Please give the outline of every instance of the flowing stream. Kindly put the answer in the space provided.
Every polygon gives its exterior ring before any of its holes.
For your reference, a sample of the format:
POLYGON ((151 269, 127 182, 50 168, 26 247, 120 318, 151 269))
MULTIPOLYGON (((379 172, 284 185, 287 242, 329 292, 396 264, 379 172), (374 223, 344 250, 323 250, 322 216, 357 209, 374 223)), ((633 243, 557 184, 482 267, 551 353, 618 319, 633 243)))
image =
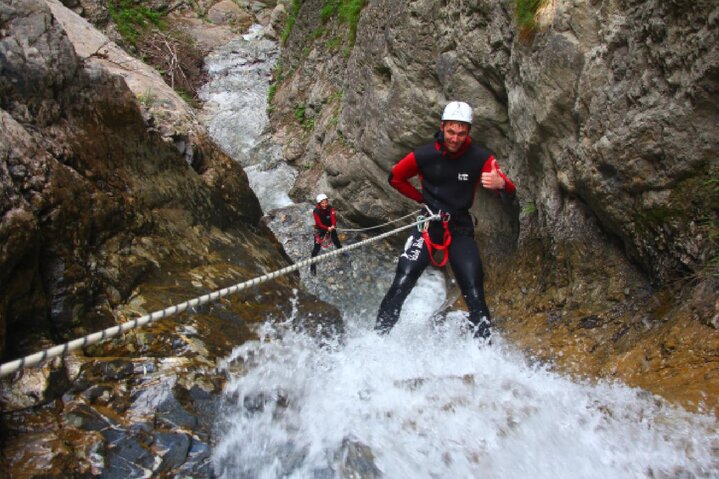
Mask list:
MULTIPOLYGON (((451 313, 441 321, 434 316, 445 300, 446 290, 443 277, 428 270, 408 299, 397 327, 388 336, 380 337, 372 330, 378 297, 368 301, 366 311, 358 313, 357 305, 335 304, 345 312, 346 333, 340 338, 320 340, 282 324, 261 327, 261 340, 243 344, 221 365, 231 376, 217 430, 219 439, 212 456, 215 471, 223 478, 333 478, 337 477, 434 478, 719 478, 719 430, 715 416, 689 413, 646 392, 615 383, 582 381, 560 375, 522 355, 496 334, 491 345, 478 345, 463 329, 463 313, 451 313)), ((265 211, 292 204, 287 195, 295 173, 282 162, 280 149, 263 137, 269 71, 276 55, 275 46, 258 35, 248 35, 207 58, 211 81, 207 88, 205 120, 216 140, 248 169, 248 175, 265 211)))

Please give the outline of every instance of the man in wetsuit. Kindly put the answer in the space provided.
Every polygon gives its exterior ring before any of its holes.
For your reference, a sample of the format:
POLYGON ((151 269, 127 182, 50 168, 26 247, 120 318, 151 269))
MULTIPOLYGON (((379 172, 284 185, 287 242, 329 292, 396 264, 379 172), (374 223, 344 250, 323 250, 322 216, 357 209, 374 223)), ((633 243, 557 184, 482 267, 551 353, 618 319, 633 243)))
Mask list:
POLYGON ((394 280, 380 305, 375 329, 382 334, 387 334, 398 321, 403 303, 429 262, 436 264, 431 249, 437 249, 445 255, 441 265, 448 259, 467 305, 475 337, 486 338, 490 336, 491 316, 484 297, 482 261, 474 237, 474 223, 469 211, 473 203, 476 190, 479 186, 497 191, 499 196, 513 195, 516 187, 500 169, 493 155, 473 143, 469 135, 472 121, 472 109, 467 103, 454 101, 448 104, 443 113, 439 131, 435 136, 435 141, 420 147, 403 158, 390 170, 389 183, 403 195, 424 205, 427 215, 440 212, 443 221, 431 221, 426 232, 414 231, 405 243, 404 251, 400 256, 394 280), (421 191, 417 190, 408 180, 419 175, 421 191))
MULTIPOLYGON (((336 229, 336 217, 334 208, 329 203, 328 197, 324 194, 319 194, 316 198, 316 206, 313 211, 314 223, 314 245, 311 253, 311 257, 315 257, 319 252, 323 244, 325 236, 329 233, 332 242, 336 248, 342 248, 336 229)), ((313 276, 316 275, 316 264, 310 265, 310 272, 313 276)))

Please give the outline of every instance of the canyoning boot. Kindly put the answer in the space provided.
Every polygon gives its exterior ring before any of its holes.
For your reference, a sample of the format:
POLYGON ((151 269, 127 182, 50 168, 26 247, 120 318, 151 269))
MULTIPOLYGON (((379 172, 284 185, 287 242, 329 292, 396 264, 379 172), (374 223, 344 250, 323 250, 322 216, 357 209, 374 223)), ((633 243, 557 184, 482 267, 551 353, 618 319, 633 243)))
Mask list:
POLYGON ((316 276, 316 266, 317 265, 313 264, 311 265, 310 266, 310 273, 312 276, 316 276))
POLYGON ((472 326, 474 339, 480 339, 487 344, 491 344, 491 322, 487 316, 482 316, 477 323, 472 326))

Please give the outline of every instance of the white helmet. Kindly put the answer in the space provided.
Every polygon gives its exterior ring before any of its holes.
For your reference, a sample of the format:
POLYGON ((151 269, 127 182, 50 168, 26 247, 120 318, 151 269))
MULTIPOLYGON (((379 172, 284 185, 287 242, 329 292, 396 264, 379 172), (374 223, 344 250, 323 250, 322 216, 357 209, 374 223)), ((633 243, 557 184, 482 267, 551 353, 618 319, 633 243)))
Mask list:
POLYGON ((452 101, 445 108, 442 117, 442 121, 458 121, 467 123, 471 125, 472 121, 472 109, 466 102, 452 101))
POLYGON ((319 203, 324 200, 328 199, 327 195, 323 194, 318 194, 316 198, 316 203, 319 203))

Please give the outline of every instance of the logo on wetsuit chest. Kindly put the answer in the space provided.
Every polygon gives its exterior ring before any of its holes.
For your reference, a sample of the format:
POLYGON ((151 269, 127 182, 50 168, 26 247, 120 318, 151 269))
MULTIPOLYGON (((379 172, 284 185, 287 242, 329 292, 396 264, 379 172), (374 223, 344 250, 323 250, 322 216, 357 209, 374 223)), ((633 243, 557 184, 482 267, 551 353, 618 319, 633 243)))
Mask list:
POLYGON ((469 174, 465 173, 458 173, 458 180, 461 181, 468 181, 469 179, 469 174))

